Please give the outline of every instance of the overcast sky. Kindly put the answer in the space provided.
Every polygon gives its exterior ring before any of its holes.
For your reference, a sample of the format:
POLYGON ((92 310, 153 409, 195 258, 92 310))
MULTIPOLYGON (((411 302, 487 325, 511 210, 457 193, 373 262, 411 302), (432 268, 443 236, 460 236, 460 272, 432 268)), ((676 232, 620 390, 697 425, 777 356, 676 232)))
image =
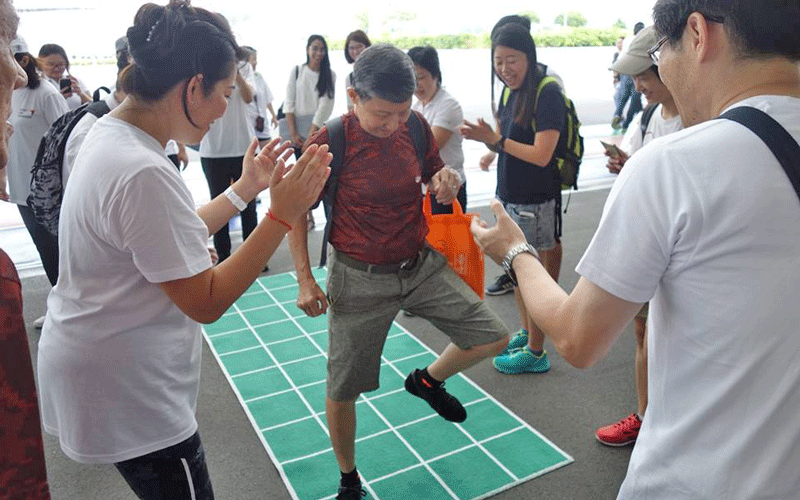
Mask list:
MULTIPOLYGON (((416 15, 418 28, 429 33, 485 32, 489 30, 494 20, 504 15, 529 10, 535 11, 544 23, 551 23, 560 11, 579 10, 587 19, 590 26, 607 27, 620 18, 631 28, 636 21, 649 23, 654 0, 619 0, 612 2, 600 2, 596 0, 504 0, 499 8, 497 2, 479 2, 447 0, 402 0, 367 4, 372 21, 384 19, 389 12, 406 11, 416 15)), ((340 39, 357 26, 357 15, 365 10, 355 2, 336 2, 329 0, 274 1, 243 0, 194 0, 192 4, 223 13, 230 20, 240 42, 265 50, 303 43, 310 33, 320 33, 331 39, 340 39)), ((124 34, 143 0, 13 0, 21 16, 20 34, 25 37, 33 51, 43 43, 54 42, 62 44, 71 55, 112 54, 114 40, 124 34), (67 8, 77 10, 46 10, 67 8)))

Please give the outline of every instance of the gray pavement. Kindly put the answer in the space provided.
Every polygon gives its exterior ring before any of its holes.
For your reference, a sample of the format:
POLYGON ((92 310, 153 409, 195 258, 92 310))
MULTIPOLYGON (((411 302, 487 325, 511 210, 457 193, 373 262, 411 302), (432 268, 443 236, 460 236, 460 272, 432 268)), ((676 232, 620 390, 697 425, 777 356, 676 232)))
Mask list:
MULTIPOLYGON (((593 433, 597 426, 612 422, 636 409, 633 376, 634 336, 630 326, 611 349, 607 357, 589 370, 577 370, 569 365, 547 344, 553 367, 547 374, 514 376, 501 375, 487 361, 468 370, 467 375, 499 401, 575 458, 575 463, 496 495, 497 500, 547 498, 570 499, 614 499, 625 473, 631 448, 609 448, 596 443, 593 433)), ((217 498, 236 500, 272 499, 286 500, 290 497, 210 351, 206 347, 197 414, 217 498)), ((112 466, 88 466, 75 463, 64 456, 54 438, 46 435, 45 444, 49 479, 54 500, 127 500, 135 498, 112 466)), ((607 189, 574 194, 564 221, 564 257, 560 284, 570 291, 579 279, 573 269, 588 243, 599 220, 607 189)), ((28 324, 44 312, 49 285, 43 275, 23 279, 26 320, 28 324)), ((444 336, 424 320, 400 315, 397 320, 439 353, 447 343, 444 336)), ((486 298, 511 330, 520 327, 513 295, 486 298)), ((271 260, 271 274, 293 270, 287 245, 282 245, 271 260)), ((486 262, 487 283, 501 271, 493 262, 486 262)), ((39 333, 29 327, 29 337, 34 360, 39 333)), ((319 248, 320 232, 311 232, 310 249, 319 248)), ((486 207, 476 210, 485 218, 491 218, 486 207)), ((332 493, 337 478, 331 478, 332 493)))
MULTIPOLYGON (((614 499, 626 471, 631 448, 609 448, 596 443, 593 434, 597 427, 617 420, 635 410, 633 371, 634 336, 630 326, 611 349, 607 357, 590 369, 581 371, 570 366, 547 344, 553 367, 547 374, 514 376, 498 374, 487 361, 468 370, 467 375, 499 401, 575 458, 575 463, 494 496, 499 500, 546 498, 571 499, 614 499)), ((271 499, 286 500, 290 497, 210 351, 206 347, 197 415, 217 498, 236 500, 271 499)), ((560 284, 569 292, 579 279, 574 270, 596 227, 613 177, 606 172, 597 139, 609 136, 611 131, 607 126, 588 126, 583 132, 587 142, 587 155, 580 180, 581 190, 572 194, 568 212, 564 217, 564 255, 560 284)), ((75 463, 65 457, 54 438, 45 436, 45 447, 50 485, 54 500, 126 500, 135 498, 112 466, 89 466, 75 463)), ((0 244, 22 268, 25 315, 34 363, 39 332, 30 327, 33 320, 44 313, 49 284, 37 264, 37 257, 24 228, 3 226, 3 213, 9 214, 7 203, 0 215, 0 244)), ((483 172, 474 167, 483 149, 465 141, 468 169, 469 209, 491 220, 486 204, 494 192, 495 171, 483 172)), ((440 332, 423 320, 399 315, 397 320, 438 353, 446 346, 446 340, 440 332)), ((519 328, 519 319, 512 294, 486 299, 512 330, 519 328)), ((199 204, 208 199, 207 188, 195 157, 185 176, 199 204)), ((287 245, 283 243, 270 261, 271 273, 292 271, 292 264, 287 245)), ((486 279, 489 284, 500 272, 499 267, 486 260, 486 279)), ((314 256, 322 233, 318 230, 311 233, 309 245, 314 256)), ((337 478, 330 478, 333 494, 337 478)))

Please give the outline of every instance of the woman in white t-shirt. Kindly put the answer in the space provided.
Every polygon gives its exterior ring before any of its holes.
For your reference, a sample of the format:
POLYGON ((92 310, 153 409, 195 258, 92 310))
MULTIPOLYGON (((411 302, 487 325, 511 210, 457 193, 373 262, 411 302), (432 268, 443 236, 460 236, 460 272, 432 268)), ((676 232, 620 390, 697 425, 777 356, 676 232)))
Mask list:
MULTIPOLYGON (((457 194, 457 198, 463 210, 466 211, 466 178, 464 170, 464 156, 462 148, 462 137, 458 130, 464 119, 461 106, 442 86, 442 78, 437 50, 430 46, 409 49, 408 54, 414 63, 417 80, 416 99, 411 109, 421 113, 429 124, 437 143, 440 155, 445 164, 456 170, 461 178, 461 183, 457 194)), ((431 206, 432 214, 452 213, 452 205, 440 205, 432 195, 431 206)))
POLYGON ((262 74, 256 71, 258 62, 258 53, 253 47, 247 46, 243 46, 249 53, 247 60, 252 67, 255 87, 253 99, 248 108, 248 113, 249 119, 255 130, 255 134, 259 141, 260 146, 262 146, 271 139, 270 130, 277 125, 277 117, 272 103, 274 99, 273 95, 262 74), (267 111, 270 115, 270 119, 267 118, 267 111))
POLYGON ((44 268, 51 285, 55 285, 58 274, 58 254, 57 239, 36 221, 32 210, 27 206, 27 198, 30 193, 31 172, 41 139, 55 120, 68 111, 67 104, 56 89, 42 80, 37 71, 38 67, 36 58, 30 54, 23 42, 12 44, 16 47, 14 57, 27 74, 28 82, 27 86, 14 90, 12 97, 12 107, 9 119, 14 131, 9 140, 8 180, 10 201, 17 204, 20 214, 40 256, 44 268))
MULTIPOLYGON (((233 182, 237 181, 242 173, 242 161, 254 136, 254 129, 249 120, 248 107, 253 100, 255 84, 251 65, 246 61, 247 53, 239 47, 237 54, 237 69, 235 83, 231 90, 228 105, 223 116, 211 124, 209 132, 203 137, 199 150, 202 168, 207 181, 212 199, 225 191, 233 182)), ((214 245, 221 263, 231 255, 231 240, 227 223, 221 227, 213 236, 214 245)), ((257 225, 256 201, 252 200, 240 213, 243 241, 247 239, 257 225)))
POLYGON ((144 4, 127 33, 134 62, 121 77, 129 94, 123 103, 92 126, 76 159, 76 166, 66 187, 60 221, 60 252, 60 276, 48 299, 48 312, 38 350, 39 393, 44 430, 58 436, 65 455, 82 463, 113 463, 139 498, 145 500, 214 499, 194 415, 199 386, 202 340, 199 322, 210 323, 218 319, 253 282, 290 227, 286 222, 302 215, 317 198, 325 182, 331 157, 326 147, 310 148, 291 169, 282 162, 291 153, 273 141, 256 156, 254 140, 244 158, 242 176, 224 193, 196 211, 190 191, 163 149, 169 139, 196 145, 225 111, 236 78, 235 41, 225 18, 179 0, 172 0, 167 7, 144 4), (270 210, 253 234, 226 262, 213 267, 205 241, 267 186, 270 190, 270 210))
POLYGON ((42 61, 43 73, 48 81, 58 89, 67 102, 69 109, 74 109, 84 103, 91 101, 91 96, 89 91, 82 81, 71 75, 69 71, 70 67, 70 63, 64 48, 57 44, 45 44, 40 49, 38 58, 42 61))

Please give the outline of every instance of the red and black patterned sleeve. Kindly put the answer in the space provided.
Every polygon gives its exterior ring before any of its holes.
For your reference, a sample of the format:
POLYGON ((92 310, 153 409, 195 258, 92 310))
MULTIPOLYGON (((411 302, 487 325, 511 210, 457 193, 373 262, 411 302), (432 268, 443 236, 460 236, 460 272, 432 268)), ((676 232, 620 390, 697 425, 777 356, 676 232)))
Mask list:
POLYGON ((0 499, 50 500, 47 480, 37 396, 27 336, 22 311, 22 301, 20 281, 12 262, 5 252, 0 249, 0 444, 0 499))

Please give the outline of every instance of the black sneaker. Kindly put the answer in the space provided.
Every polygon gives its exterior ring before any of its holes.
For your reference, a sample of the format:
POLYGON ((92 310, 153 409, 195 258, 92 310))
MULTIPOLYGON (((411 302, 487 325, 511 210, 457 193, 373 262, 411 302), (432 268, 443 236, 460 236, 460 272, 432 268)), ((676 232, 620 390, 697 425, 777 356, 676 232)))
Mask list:
POLYGON ((405 381, 405 389, 410 393, 425 400, 436 412, 446 420, 458 423, 465 421, 467 415, 466 411, 458 399, 446 392, 443 382, 438 388, 430 387, 428 383, 421 378, 421 372, 417 369, 408 376, 405 381))
POLYGON ((496 279, 495 283, 490 286, 486 288, 486 294, 494 296, 501 295, 508 293, 513 292, 514 286, 510 279, 506 274, 502 274, 496 279))
POLYGON ((349 487, 340 486, 335 500, 359 500, 367 495, 366 491, 362 488, 360 482, 358 485, 349 487))

